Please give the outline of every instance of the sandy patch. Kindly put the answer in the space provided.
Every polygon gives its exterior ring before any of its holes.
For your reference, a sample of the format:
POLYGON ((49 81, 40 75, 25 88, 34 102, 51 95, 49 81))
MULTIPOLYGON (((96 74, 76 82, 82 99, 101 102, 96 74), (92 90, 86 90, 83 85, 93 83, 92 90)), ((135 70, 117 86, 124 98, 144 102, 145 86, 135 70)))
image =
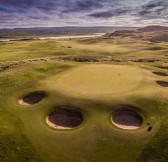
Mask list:
POLYGON ((163 87, 168 87, 168 82, 162 81, 156 81, 156 83, 163 87))
POLYGON ((70 109, 61 108, 63 109, 60 109, 52 113, 48 116, 46 118, 46 123, 50 126, 57 129, 72 129, 79 126, 82 122, 83 121, 83 117, 81 113, 77 111, 73 110, 68 110, 70 109))
POLYGON ((112 116, 112 123, 116 126, 120 128, 128 130, 132 130, 140 128, 142 124, 142 119, 135 111, 131 110, 118 110, 120 111, 116 111, 112 116))
POLYGON ((155 74, 161 76, 168 76, 168 74, 163 72, 152 72, 155 74))
POLYGON ((44 93, 40 92, 34 92, 32 93, 31 93, 27 95, 22 98, 18 99, 19 104, 22 105, 26 105, 24 106, 28 105, 32 105, 37 103, 41 101, 44 97, 45 96, 44 93))

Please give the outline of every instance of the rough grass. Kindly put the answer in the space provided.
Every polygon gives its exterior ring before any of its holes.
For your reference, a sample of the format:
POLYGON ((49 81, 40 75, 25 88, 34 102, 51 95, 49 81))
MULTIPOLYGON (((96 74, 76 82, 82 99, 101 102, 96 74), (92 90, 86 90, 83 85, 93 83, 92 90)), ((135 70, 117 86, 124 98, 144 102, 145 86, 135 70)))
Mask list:
MULTIPOLYGON (((0 105, 1 106, 0 113, 1 113, 0 122, 1 122, 0 129, 1 130, 0 135, 0 161, 6 162, 15 161, 42 161, 42 159, 30 141, 28 140, 24 130, 24 126, 22 122, 17 116, 18 115, 10 112, 5 112, 8 110, 4 110, 7 108, 2 104, 0 105)), ((1 102, 2 103, 2 99, 1 102)))
POLYGON ((158 54, 162 59, 167 59, 165 55, 168 51, 166 43, 155 43, 151 44, 147 42, 143 41, 137 41, 137 42, 130 39, 123 39, 125 40, 119 39, 114 40, 112 39, 100 39, 92 38, 90 39, 86 38, 82 38, 84 39, 51 40, 47 40, 39 41, 35 40, 29 41, 18 41, 14 42, 0 43, 0 61, 6 61, 29 59, 33 58, 46 57, 76 55, 76 56, 85 55, 91 55, 95 56, 99 55, 103 56, 111 56, 115 58, 120 58, 125 59, 123 58, 131 59, 136 57, 137 59, 140 58, 158 58, 158 54))
POLYGON ((150 142, 146 145, 142 153, 142 159, 145 161, 154 161, 163 162, 167 161, 168 157, 168 151, 167 153, 168 147, 168 134, 167 136, 168 131, 168 127, 167 123, 168 121, 167 117, 168 113, 167 106, 168 106, 167 101, 162 96, 159 101, 156 101, 159 106, 160 106, 159 109, 161 113, 162 125, 159 132, 158 132, 156 136, 152 138, 150 142))

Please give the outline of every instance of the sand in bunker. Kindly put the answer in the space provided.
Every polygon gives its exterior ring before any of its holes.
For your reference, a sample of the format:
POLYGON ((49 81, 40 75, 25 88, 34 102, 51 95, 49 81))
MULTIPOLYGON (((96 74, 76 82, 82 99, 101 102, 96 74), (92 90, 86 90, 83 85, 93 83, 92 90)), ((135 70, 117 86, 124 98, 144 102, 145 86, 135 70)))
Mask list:
POLYGON ((162 81, 156 81, 156 83, 163 87, 168 87, 168 82, 162 81))
POLYGON ((155 74, 159 76, 168 76, 168 74, 163 72, 152 72, 155 74))
POLYGON ((40 92, 35 92, 31 93, 27 95, 22 98, 21 97, 18 101, 20 105, 32 105, 37 103, 41 101, 44 97, 45 96, 44 93, 40 92))
POLYGON ((132 130, 140 128, 140 127, 142 124, 142 118, 135 112, 131 110, 122 110, 115 112, 112 117, 112 123, 116 126, 120 128, 128 130, 132 130))
POLYGON ((59 129, 72 129, 78 126, 82 123, 83 119, 83 117, 81 113, 77 111, 73 110, 65 109, 60 109, 52 113, 48 116, 46 117, 46 121, 48 125, 54 128, 59 129))

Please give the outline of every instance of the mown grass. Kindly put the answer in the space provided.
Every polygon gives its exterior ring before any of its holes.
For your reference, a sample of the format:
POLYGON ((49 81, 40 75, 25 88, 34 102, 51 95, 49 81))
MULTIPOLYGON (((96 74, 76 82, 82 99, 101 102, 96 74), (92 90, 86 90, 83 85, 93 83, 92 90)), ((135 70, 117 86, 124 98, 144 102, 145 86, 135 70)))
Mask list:
POLYGON ((114 66, 106 64, 91 64, 93 65, 86 64, 74 69, 74 70, 66 72, 59 77, 57 75, 47 79, 46 81, 42 82, 42 84, 47 85, 49 90, 50 89, 55 89, 61 93, 65 94, 66 95, 72 95, 80 97, 85 97, 87 98, 91 96, 96 96, 99 98, 104 96, 108 97, 111 96, 129 92, 139 88, 139 86, 144 86, 140 83, 143 81, 143 73, 142 69, 140 69, 130 66, 114 66), (131 79, 132 75, 136 75, 138 72, 139 75, 136 77, 131 79), (122 82, 124 78, 125 82, 122 82))

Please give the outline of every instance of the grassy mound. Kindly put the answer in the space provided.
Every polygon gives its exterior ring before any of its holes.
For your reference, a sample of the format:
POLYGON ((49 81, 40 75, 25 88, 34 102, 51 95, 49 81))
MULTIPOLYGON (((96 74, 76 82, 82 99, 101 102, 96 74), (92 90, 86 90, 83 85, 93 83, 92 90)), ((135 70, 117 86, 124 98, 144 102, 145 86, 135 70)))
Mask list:
POLYGON ((47 79, 44 84, 50 89, 54 89, 61 93, 63 93, 67 95, 75 96, 82 96, 87 97, 91 96, 106 95, 118 94, 132 91, 136 89, 140 86, 143 79, 143 72, 144 70, 139 68, 133 67, 116 65, 98 64, 95 64, 91 65, 86 65, 75 68, 60 75, 59 79, 58 76, 53 76, 47 79), (132 76, 136 76, 137 77, 132 77, 132 76))

